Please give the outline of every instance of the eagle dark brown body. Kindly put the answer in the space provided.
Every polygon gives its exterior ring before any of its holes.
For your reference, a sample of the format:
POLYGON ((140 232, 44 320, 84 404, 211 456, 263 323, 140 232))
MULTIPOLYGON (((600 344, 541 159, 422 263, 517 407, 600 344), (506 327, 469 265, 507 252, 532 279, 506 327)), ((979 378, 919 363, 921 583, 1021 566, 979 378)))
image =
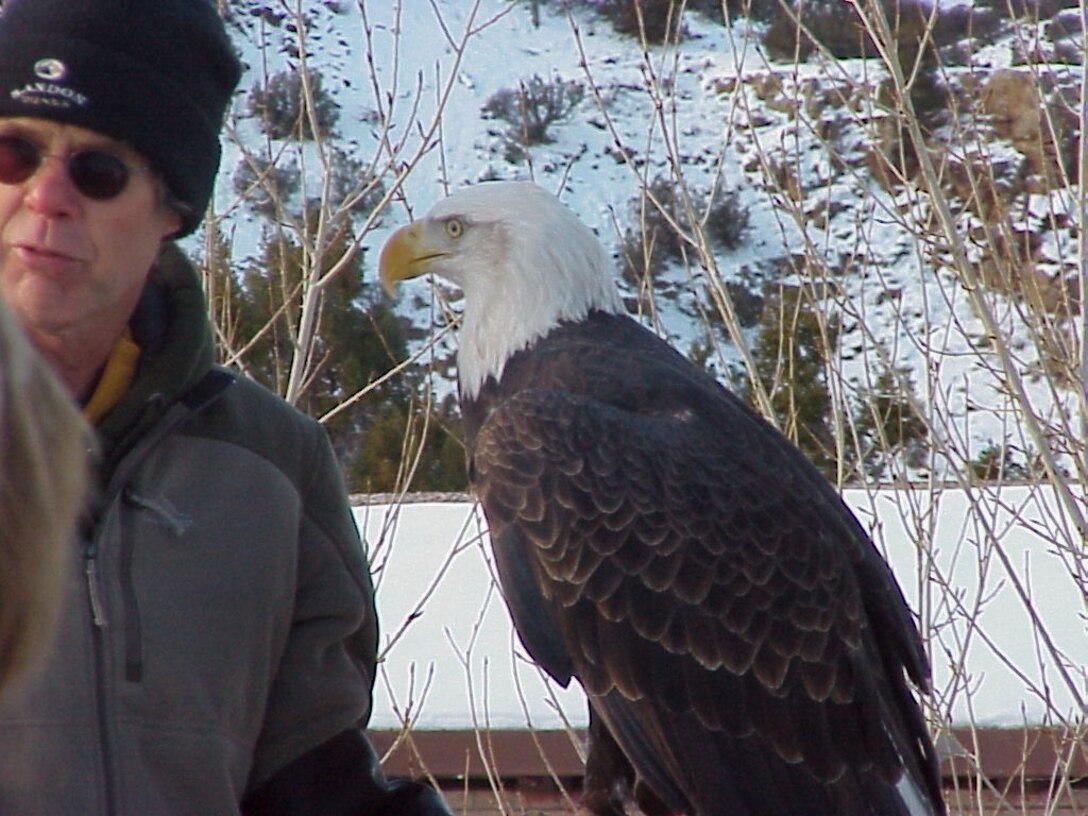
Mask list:
POLYGON ((622 790, 632 786, 647 813, 730 814, 875 814, 942 813, 936 755, 908 681, 925 688, 929 671, 920 638, 890 570, 837 494, 800 452, 733 395, 628 317, 594 312, 584 321, 563 325, 507 361, 500 380, 488 379, 477 398, 462 400, 470 457, 470 478, 488 519, 505 598, 526 649, 563 686, 576 677, 588 694, 592 720, 585 801, 595 813, 622 813, 622 790), (911 811, 898 791, 901 776, 908 774, 927 810, 911 811))
POLYGON ((465 188, 437 203, 426 216, 397 230, 383 246, 379 267, 386 286, 425 274, 441 275, 464 290, 458 368, 471 480, 487 517, 504 596, 525 649, 563 686, 576 678, 588 695, 591 716, 584 803, 597 814, 620 814, 631 795, 648 816, 938 816, 943 813, 936 754, 911 686, 926 689, 929 669, 920 637, 897 583, 857 521, 824 478, 781 434, 698 368, 624 314, 607 255, 593 233, 551 194, 530 182, 489 182, 465 188))

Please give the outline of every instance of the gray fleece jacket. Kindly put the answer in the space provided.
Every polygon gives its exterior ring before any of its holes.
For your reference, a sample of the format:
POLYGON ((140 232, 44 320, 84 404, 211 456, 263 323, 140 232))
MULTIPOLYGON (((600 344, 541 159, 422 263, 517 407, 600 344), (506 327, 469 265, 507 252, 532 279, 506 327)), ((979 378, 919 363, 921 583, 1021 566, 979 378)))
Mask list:
POLYGON ((134 388, 99 424, 101 475, 83 530, 71 547, 61 625, 44 665, 0 697, 0 813, 24 816, 213 816, 239 813, 239 801, 295 759, 368 718, 377 639, 372 583, 333 454, 322 428, 262 388, 213 365, 212 339, 196 274, 176 253, 160 260, 132 324, 143 353, 134 388))

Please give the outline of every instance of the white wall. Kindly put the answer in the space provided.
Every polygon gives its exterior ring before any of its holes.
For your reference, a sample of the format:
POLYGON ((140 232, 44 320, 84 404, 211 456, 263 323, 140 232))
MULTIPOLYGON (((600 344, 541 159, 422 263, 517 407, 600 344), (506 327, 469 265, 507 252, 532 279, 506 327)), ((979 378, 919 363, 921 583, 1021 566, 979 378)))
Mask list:
MULTIPOLYGON (((1083 548, 1079 560, 1051 531, 1067 529, 1067 520, 1051 493, 1025 487, 1007 487, 971 497, 961 491, 848 491, 845 498, 885 552, 913 608, 922 614, 933 653, 937 710, 957 724, 998 725, 1051 722, 1063 716, 1076 716, 1085 693, 1088 650, 1084 594, 1072 573, 1084 567, 1083 548), (931 560, 915 542, 935 542, 931 560)), ((564 690, 545 680, 520 649, 493 578, 484 520, 472 504, 462 501, 357 506, 358 523, 371 551, 385 654, 376 691, 372 727, 395 728, 407 717, 419 728, 472 728, 558 727, 585 724, 584 700, 579 689, 564 690)))

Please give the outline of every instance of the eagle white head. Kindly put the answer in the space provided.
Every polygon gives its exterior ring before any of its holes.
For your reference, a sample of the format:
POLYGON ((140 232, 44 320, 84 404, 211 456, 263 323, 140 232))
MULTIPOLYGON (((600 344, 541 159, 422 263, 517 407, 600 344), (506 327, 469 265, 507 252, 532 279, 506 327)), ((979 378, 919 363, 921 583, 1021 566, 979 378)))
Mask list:
POLYGON ((592 309, 622 314, 624 307, 612 276, 607 254, 592 232, 552 194, 531 182, 487 182, 460 190, 439 203, 421 219, 397 230, 384 245, 380 258, 380 277, 388 291, 396 282, 429 273, 437 274, 462 288, 465 298, 458 365, 462 394, 469 399, 476 396, 489 375, 500 378, 507 360, 561 323, 582 320, 592 309))

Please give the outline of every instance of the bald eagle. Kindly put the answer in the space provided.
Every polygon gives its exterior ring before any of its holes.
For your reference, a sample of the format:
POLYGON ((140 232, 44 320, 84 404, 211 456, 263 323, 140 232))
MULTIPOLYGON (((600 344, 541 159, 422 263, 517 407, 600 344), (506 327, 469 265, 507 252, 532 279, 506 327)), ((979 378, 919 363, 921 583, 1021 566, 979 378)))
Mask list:
POLYGON ((575 678, 587 693, 590 719, 583 801, 596 814, 621 814, 632 797, 645 814, 706 816, 943 814, 938 760, 911 685, 926 690, 929 670, 921 639, 896 580, 855 518, 825 479, 771 424, 625 313, 603 249, 590 230, 553 196, 531 182, 492 182, 469 187, 438 203, 425 217, 395 231, 381 251, 380 274, 386 286, 430 272, 447 279, 465 292, 457 370, 472 486, 485 512, 504 598, 525 650, 550 676, 565 687, 575 678))

